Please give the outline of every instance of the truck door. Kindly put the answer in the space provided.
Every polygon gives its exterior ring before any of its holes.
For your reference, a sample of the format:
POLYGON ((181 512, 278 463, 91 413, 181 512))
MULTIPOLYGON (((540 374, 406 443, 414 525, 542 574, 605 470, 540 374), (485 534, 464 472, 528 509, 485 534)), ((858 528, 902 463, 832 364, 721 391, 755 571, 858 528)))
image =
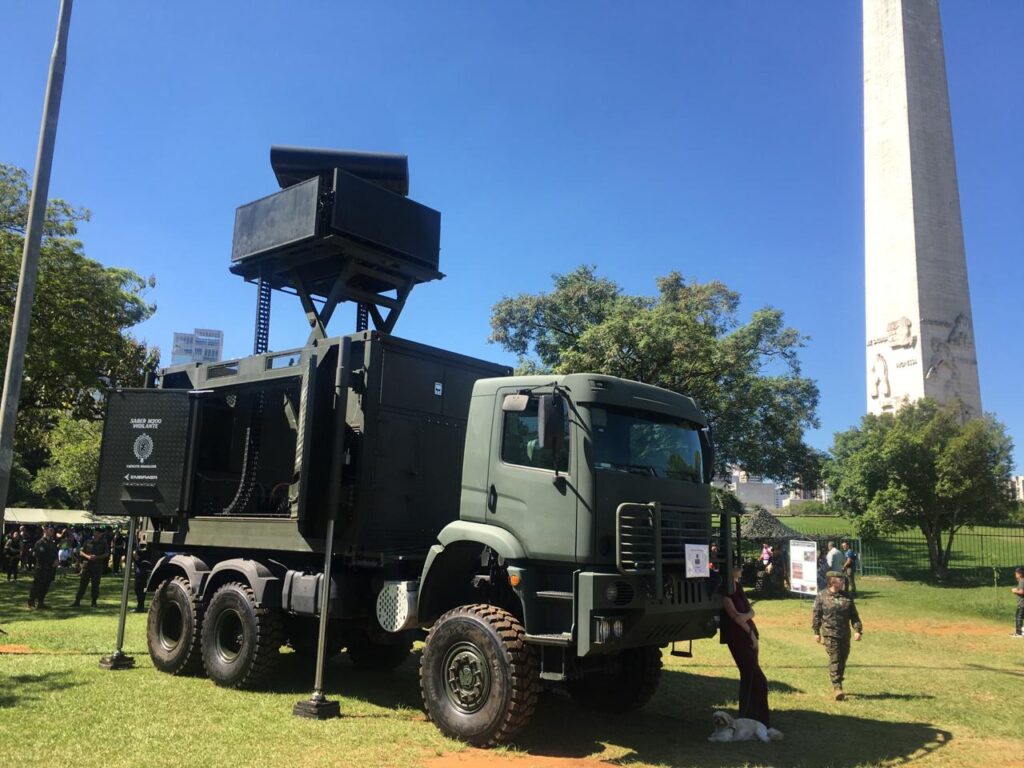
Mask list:
POLYGON ((575 469, 578 451, 572 440, 568 412, 563 424, 565 448, 557 451, 540 447, 537 420, 539 396, 531 393, 526 409, 509 413, 501 409, 506 395, 518 393, 515 388, 498 389, 495 405, 487 491, 487 522, 506 529, 515 534, 531 558, 551 560, 574 561, 576 556, 577 497, 575 491, 575 469))

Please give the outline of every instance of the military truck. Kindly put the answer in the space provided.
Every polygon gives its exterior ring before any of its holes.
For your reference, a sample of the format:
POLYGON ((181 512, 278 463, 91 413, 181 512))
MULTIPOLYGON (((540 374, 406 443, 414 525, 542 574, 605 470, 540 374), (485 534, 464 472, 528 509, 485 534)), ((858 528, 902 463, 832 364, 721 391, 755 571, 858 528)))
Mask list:
POLYGON ((597 374, 514 376, 509 368, 396 337, 390 333, 412 287, 438 278, 440 214, 407 198, 407 162, 405 157, 274 147, 270 157, 282 190, 237 210, 230 270, 258 286, 255 354, 247 358, 165 367, 147 388, 110 392, 102 451, 97 511, 144 517, 143 539, 157 559, 148 583, 147 643, 154 667, 168 674, 204 673, 222 687, 256 687, 266 678, 284 643, 300 654, 316 654, 319 618, 326 609, 323 648, 370 670, 396 668, 425 637, 419 668, 423 701, 430 719, 446 734, 483 747, 507 741, 529 722, 542 686, 562 686, 584 706, 620 712, 644 705, 659 684, 662 646, 715 635, 722 599, 709 577, 709 543, 716 543, 724 563, 731 551, 728 521, 712 510, 709 493, 713 458, 705 417, 692 399, 657 387, 597 374), (281 352, 266 351, 272 290, 297 294, 312 328, 305 346, 281 352), (325 328, 343 301, 356 303, 356 332, 330 337, 325 328))

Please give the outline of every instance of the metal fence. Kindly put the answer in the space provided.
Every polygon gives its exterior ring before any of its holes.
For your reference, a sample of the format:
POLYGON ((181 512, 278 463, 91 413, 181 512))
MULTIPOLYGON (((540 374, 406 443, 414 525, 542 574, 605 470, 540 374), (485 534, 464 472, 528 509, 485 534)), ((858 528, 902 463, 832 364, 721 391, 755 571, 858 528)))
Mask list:
MULTIPOLYGON (((960 529, 955 535, 950 553, 948 569, 951 576, 963 579, 992 581, 994 568, 1001 579, 1010 578, 1015 567, 1024 565, 1024 525, 960 529)), ((859 556, 859 571, 866 575, 887 575, 901 578, 926 580, 933 578, 926 540, 920 530, 904 531, 878 538, 863 538, 852 535, 851 531, 835 530, 829 532, 806 534, 805 539, 817 541, 823 548, 827 541, 848 541, 859 556)), ((760 556, 760 543, 743 540, 742 549, 745 560, 760 556)))

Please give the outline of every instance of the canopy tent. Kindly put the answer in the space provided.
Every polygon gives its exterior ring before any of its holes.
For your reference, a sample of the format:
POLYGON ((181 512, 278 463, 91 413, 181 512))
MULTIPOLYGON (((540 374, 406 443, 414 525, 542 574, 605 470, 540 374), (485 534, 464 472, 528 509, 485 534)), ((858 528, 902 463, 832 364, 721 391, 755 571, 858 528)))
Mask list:
POLYGON ((85 510, 47 509, 6 508, 4 518, 4 525, 37 525, 50 524, 96 526, 125 525, 130 521, 128 517, 108 516, 101 516, 85 510))

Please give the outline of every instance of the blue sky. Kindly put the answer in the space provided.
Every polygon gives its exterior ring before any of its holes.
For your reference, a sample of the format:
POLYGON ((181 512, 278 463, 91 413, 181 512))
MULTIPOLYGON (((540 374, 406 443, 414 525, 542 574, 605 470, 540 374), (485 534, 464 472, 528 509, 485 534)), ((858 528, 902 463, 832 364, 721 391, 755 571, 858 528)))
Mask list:
MULTIPOLYGON (((227 272, 235 207, 277 190, 267 153, 273 143, 408 153, 412 197, 442 212, 442 269, 449 277, 415 290, 396 329, 398 335, 496 361, 515 362, 488 341, 490 307, 504 295, 549 289, 551 275, 589 262, 633 293, 653 293, 655 278, 674 269, 699 282, 718 278, 741 293, 744 315, 768 303, 783 310, 788 323, 811 337, 802 355, 804 371, 821 385, 821 427, 810 442, 827 449, 833 433, 857 423, 865 409, 863 266, 861 11, 858 2, 454 2, 96 2, 76 3, 51 193, 92 209, 94 219, 81 230, 89 256, 156 277, 157 314, 136 332, 169 355, 172 332, 198 326, 224 329, 228 356, 251 352, 255 288, 227 272)), ((1024 406, 1020 397, 1020 287, 1023 283, 1024 51, 1024 2, 945 0, 942 9, 955 138, 984 408, 1006 423, 1024 461, 1024 406)), ((58 0, 5 0, 0 7, 7 70, 0 86, 0 160, 32 169, 58 0)), ((304 318, 295 299, 277 295, 270 347, 283 350, 305 342, 304 318)), ((330 327, 332 334, 351 330, 355 311, 342 307, 330 327)))

